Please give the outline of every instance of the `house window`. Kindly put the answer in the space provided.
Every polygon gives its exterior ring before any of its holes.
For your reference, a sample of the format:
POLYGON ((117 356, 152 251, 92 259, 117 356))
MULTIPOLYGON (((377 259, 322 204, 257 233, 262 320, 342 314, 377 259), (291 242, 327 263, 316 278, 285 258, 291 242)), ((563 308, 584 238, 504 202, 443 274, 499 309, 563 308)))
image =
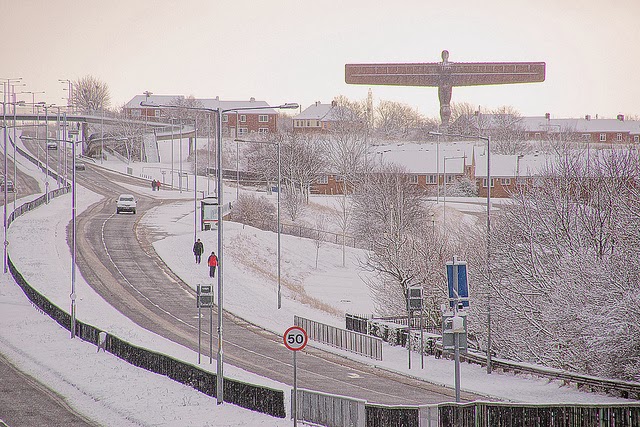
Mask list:
POLYGON ((503 186, 509 186, 511 183, 511 179, 509 178, 501 178, 500 180, 500 184, 503 186))
POLYGON ((590 141, 591 139, 591 134, 587 134, 589 133, 585 134, 582 134, 582 139, 585 141, 590 141))
MULTIPOLYGON (((487 179, 485 178, 483 178, 483 187, 487 188, 487 179)), ((494 178, 492 178, 491 181, 491 187, 493 188, 495 183, 494 180, 494 178)))
POLYGON ((239 118, 239 122, 244 123, 246 122, 246 115, 240 115, 239 118))
POLYGON ((600 136, 600 141, 602 142, 606 142, 607 138, 606 133, 601 133, 600 136))
POLYGON ((306 122, 306 127, 310 127, 310 122, 308 119, 306 122))
POLYGON ((412 174, 408 176, 408 182, 412 184, 417 184, 418 182, 418 175, 412 174))
POLYGON ((436 183, 436 179, 437 175, 431 174, 426 176, 426 180, 427 184, 434 184, 436 183))
POLYGON ((269 131, 269 129, 267 128, 258 128, 258 133, 261 134, 267 134, 269 131))
POLYGON ((316 176, 315 181, 318 184, 324 185, 328 184, 328 176, 326 175, 318 175, 320 176, 316 176))
POLYGON ((226 114, 225 113, 222 117, 222 122, 227 123, 228 121, 228 115, 226 114))
POLYGON ((622 135, 621 133, 617 133, 616 136, 616 141, 618 142, 622 142, 623 138, 622 139, 622 135))
POLYGON ((258 120, 261 123, 265 123, 269 121, 269 119, 268 115, 259 115, 258 120))
POLYGON ((139 109, 133 109, 132 111, 131 109, 132 116, 135 117, 140 117, 141 115, 141 110, 139 109))
POLYGON ((452 183, 454 180, 454 176, 452 175, 446 175, 445 177, 446 183, 452 183))
POLYGON ((534 135, 535 139, 539 139, 541 138, 541 134, 538 132, 537 131, 534 135))
POLYGON ((248 134, 248 128, 244 127, 239 127, 237 132, 239 136, 248 134))
POLYGON ((640 135, 634 135, 633 140, 636 143, 640 142, 640 135))
POLYGON ((156 117, 160 117, 161 115, 161 111, 158 109, 157 108, 154 112, 154 116, 156 117))

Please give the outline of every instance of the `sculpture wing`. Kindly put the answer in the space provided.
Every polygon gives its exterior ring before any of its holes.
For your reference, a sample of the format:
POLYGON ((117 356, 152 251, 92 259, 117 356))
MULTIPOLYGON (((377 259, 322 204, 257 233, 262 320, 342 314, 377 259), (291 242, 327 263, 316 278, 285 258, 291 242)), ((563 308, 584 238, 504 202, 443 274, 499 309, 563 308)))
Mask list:
POLYGON ((406 86, 429 86, 436 87, 444 85, 455 86, 465 86, 541 82, 545 80, 546 64, 542 62, 460 63, 409 63, 387 64, 345 64, 345 80, 347 84, 393 85, 406 86))

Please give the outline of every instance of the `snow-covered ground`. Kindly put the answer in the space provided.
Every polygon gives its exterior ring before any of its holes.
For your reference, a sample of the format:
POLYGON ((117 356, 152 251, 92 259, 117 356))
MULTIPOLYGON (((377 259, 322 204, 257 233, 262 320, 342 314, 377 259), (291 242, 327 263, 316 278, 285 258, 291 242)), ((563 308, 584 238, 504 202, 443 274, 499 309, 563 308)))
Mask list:
MULTIPOLYGON (((227 404, 218 406, 215 400, 169 379, 134 367, 77 339, 70 340, 68 332, 33 307, 7 273, 0 278, 0 352, 23 370, 65 397, 71 406, 102 425, 135 426, 278 426, 290 425, 290 420, 275 419, 227 404)), ((316 249, 312 241, 282 235, 282 270, 283 308, 276 310, 276 234, 233 223, 225 223, 225 309, 277 333, 292 325, 294 314, 338 326, 344 326, 343 312, 367 313, 373 311, 373 304, 358 267, 358 259, 365 255, 358 250, 348 249, 346 267, 342 267, 341 247, 327 243, 320 246, 319 267, 315 266, 316 249)), ((12 260, 28 281, 58 306, 68 309, 71 280, 71 255, 65 240, 65 229, 71 217, 70 198, 68 194, 17 219, 9 230, 9 252, 12 260)), ((150 186, 131 189, 157 197, 185 199, 180 202, 152 209, 142 220, 142 225, 156 232, 155 249, 173 271, 192 287, 210 281, 205 263, 195 269, 191 252, 194 229, 193 193, 170 191, 152 192, 150 186)), ((550 381, 495 373, 489 376, 478 366, 462 364, 462 389, 509 401, 528 402, 614 402, 620 399, 575 390, 550 381)), ((197 354, 162 337, 140 328, 106 303, 77 274, 76 285, 78 318, 135 344, 156 350, 195 364, 197 354)), ((406 350, 384 345, 384 361, 375 363, 387 369, 402 372, 440 384, 453 385, 453 361, 425 357, 425 370, 417 369, 419 358, 414 354, 414 369, 408 371, 406 350)), ((161 180, 160 171, 171 165, 126 165, 109 159, 104 166, 124 173, 129 166, 136 176, 143 174, 161 180)), ((289 396, 290 387, 226 365, 226 376, 285 390, 285 396, 289 396)), ((99 200, 98 196, 80 187, 78 194, 79 211, 99 200)), ((197 232, 205 245, 205 255, 216 249, 216 231, 197 232)), ((226 188, 226 200, 235 199, 235 188, 226 188)), ((21 168, 37 176, 37 172, 27 164, 19 164, 21 168)), ((368 359, 340 352, 366 363, 373 363, 368 359)), ((207 359, 200 367, 214 371, 207 359)), ((206 188, 204 180, 199 186, 206 188)))

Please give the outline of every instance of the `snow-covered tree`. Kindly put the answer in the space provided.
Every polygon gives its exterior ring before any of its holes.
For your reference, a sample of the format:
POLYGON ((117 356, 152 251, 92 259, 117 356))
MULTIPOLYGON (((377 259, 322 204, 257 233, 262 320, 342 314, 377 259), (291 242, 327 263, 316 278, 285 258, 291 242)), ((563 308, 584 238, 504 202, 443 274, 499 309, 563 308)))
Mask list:
POLYGON ((75 110, 85 113, 94 113, 108 108, 110 104, 110 97, 108 85, 95 77, 88 75, 72 82, 72 91, 70 101, 75 110))
MULTIPOLYGON (((568 151, 557 157, 533 186, 523 187, 510 204, 503 206, 494 217, 491 235, 490 284, 486 275, 478 274, 477 281, 484 293, 491 295, 492 331, 494 349, 499 355, 590 374, 632 379, 640 369, 640 313, 638 309, 640 270, 637 260, 640 255, 638 236, 640 221, 637 210, 637 183, 640 179, 636 154, 630 150, 603 150, 589 153, 568 151)), ((487 304, 484 299, 479 301, 479 316, 471 322, 482 341, 486 338, 482 314, 487 304)), ((478 260, 478 270, 482 271, 482 260, 478 260)))

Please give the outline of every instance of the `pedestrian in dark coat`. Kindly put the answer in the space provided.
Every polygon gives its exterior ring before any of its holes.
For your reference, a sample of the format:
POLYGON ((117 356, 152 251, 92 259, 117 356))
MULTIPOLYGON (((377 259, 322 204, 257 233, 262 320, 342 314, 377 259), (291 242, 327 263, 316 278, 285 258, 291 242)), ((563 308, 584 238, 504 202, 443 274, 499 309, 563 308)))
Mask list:
POLYGON ((218 259, 214 252, 212 252, 210 256, 208 258, 208 264, 210 268, 209 274, 211 278, 215 277, 215 271, 218 264, 218 259))
POLYGON ((156 183, 155 179, 151 181, 151 185, 152 191, 155 191, 156 189, 156 183))
POLYGON ((193 250, 193 252, 195 256, 195 260, 198 265, 201 261, 201 256, 204 251, 204 247, 203 244, 200 239, 196 239, 198 240, 194 243, 193 250))

